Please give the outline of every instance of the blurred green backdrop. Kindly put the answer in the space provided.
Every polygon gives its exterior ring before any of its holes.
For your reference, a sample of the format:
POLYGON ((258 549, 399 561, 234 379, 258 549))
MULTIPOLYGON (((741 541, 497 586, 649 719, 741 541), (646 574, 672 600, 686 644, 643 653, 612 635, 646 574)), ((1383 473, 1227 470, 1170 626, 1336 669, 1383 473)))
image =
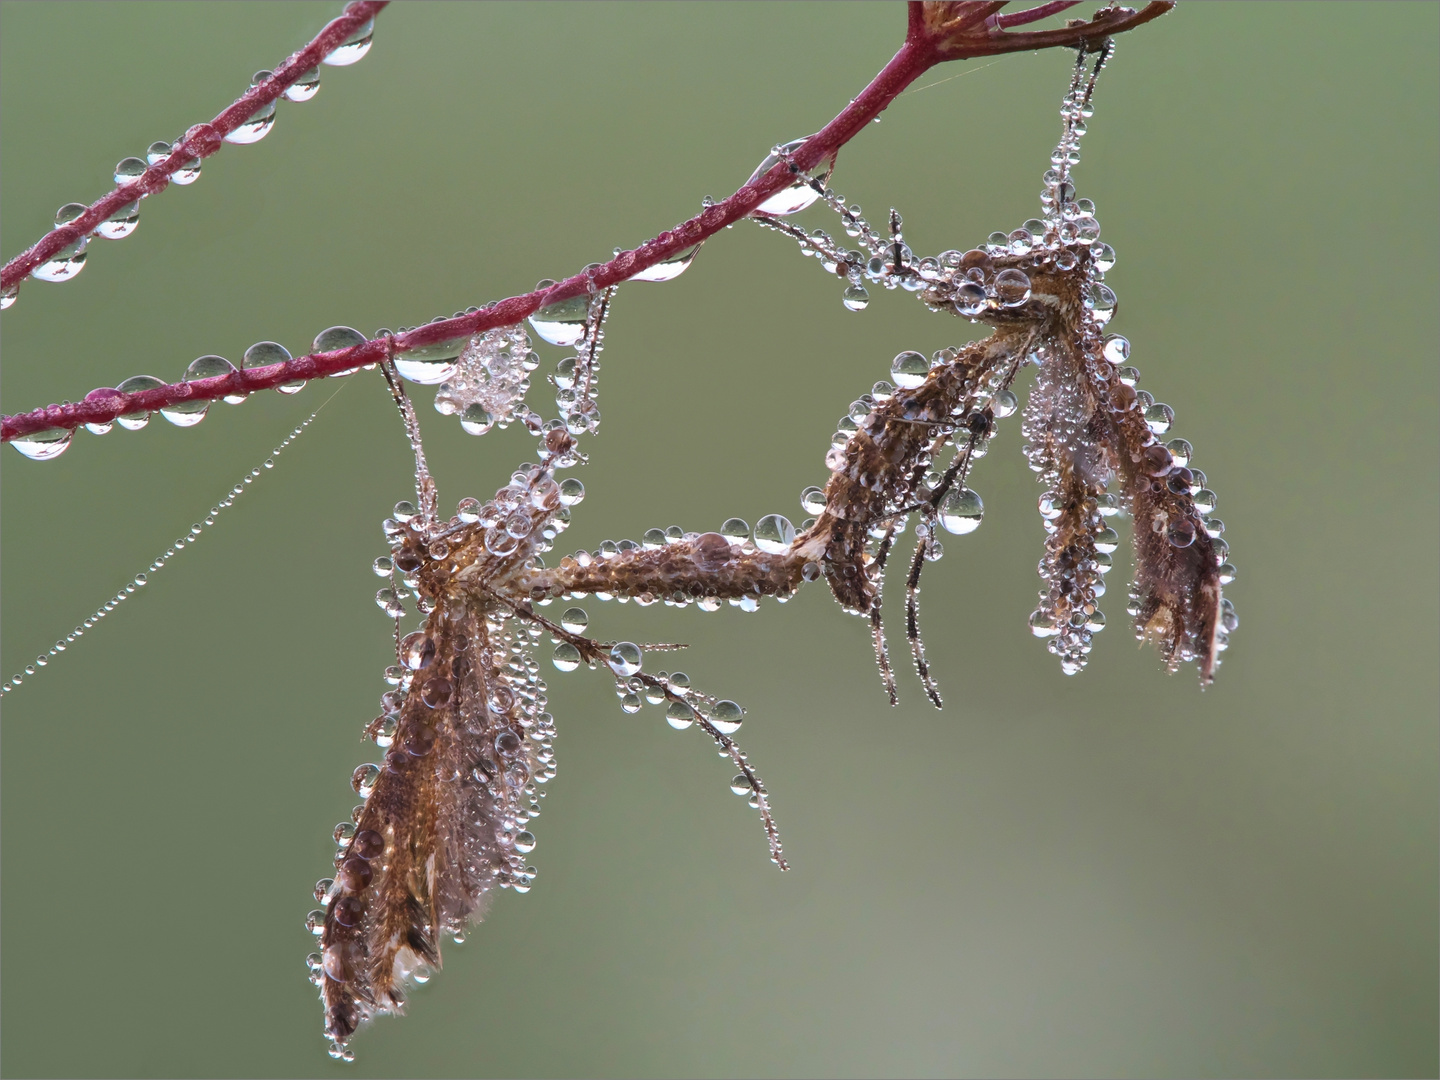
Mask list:
MULTIPOLYGON (((1090 670, 1068 679, 1027 630, 1043 536, 1014 420, 976 473, 989 518, 927 573, 923 621, 948 708, 934 713, 907 674, 900 710, 886 708, 864 630, 817 589, 755 615, 588 605, 600 635, 691 641, 686 671, 751 710, 742 737, 771 788, 794 872, 781 876, 707 741, 618 709, 605 676, 550 673, 561 770, 538 822, 537 889, 498 897, 492 916, 398 1020, 363 1032, 351 1068, 325 1057, 302 920, 353 799, 347 782, 383 683, 390 631, 372 601, 380 519, 409 490, 410 458, 378 376, 353 377, 319 421, 199 544, 3 706, 3 1068, 6 1075, 1435 1075, 1437 1071, 1437 6, 1189 5, 1124 39, 1103 81, 1078 177, 1120 258, 1112 280, 1144 387, 1174 406, 1229 522, 1241 627, 1211 692, 1133 647, 1118 570, 1090 670)), ((381 16, 372 53, 354 68, 326 69, 314 102, 282 105, 271 135, 208 160, 199 183, 149 200, 132 239, 92 242, 89 267, 70 285, 27 284, 4 320, 4 409, 25 410, 142 372, 177 379, 190 358, 275 338, 299 353, 325 325, 398 326, 512 294, 650 236, 736 188, 772 144, 816 130, 862 87, 899 44, 905 15, 897 5, 405 5, 381 16)), ((903 347, 929 351, 972 334, 899 292, 848 314, 836 283, 774 234, 743 226, 715 237, 683 279, 621 290, 601 380, 604 420, 566 550, 674 523, 699 529, 779 510, 799 520, 798 491, 819 481, 832 424, 903 347)), ((339 10, 337 4, 4 4, 0 11, 4 255, 33 242, 61 203, 100 196, 114 162, 213 114, 339 10)), ((3 460, 3 674, 10 675, 151 560, 338 385, 213 408, 199 428, 85 435, 55 463, 3 460)), ((967 247, 1034 214, 1070 60, 1051 52, 934 71, 843 152, 834 184, 877 217, 897 205, 916 250, 967 247)), ((477 440, 422 406, 444 501, 492 492, 533 448, 513 431, 477 440)))

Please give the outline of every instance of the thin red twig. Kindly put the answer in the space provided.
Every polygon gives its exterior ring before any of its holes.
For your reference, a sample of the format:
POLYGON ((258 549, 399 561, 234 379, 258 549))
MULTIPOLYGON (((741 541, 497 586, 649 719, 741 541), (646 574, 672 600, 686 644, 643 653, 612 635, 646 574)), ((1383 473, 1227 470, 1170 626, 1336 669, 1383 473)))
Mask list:
POLYGON ((997 16, 996 23, 1002 29, 1038 21, 1078 5, 1079 0, 1050 0, 1050 1, 1022 11, 997 16))
POLYGON ((269 104, 276 102, 285 90, 387 6, 389 0, 358 0, 348 5, 343 15, 327 24, 306 47, 290 56, 266 79, 251 88, 210 122, 192 126, 165 159, 151 166, 136 179, 119 186, 91 205, 80 217, 47 233, 37 243, 7 262, 0 273, 0 288, 8 290, 67 246, 81 240, 124 206, 165 189, 173 173, 217 152, 223 144, 223 138, 269 104))
MULTIPOLYGON (((1156 0, 1137 13, 1125 8, 1103 8, 1089 23, 1049 31, 1006 33, 991 18, 1000 6, 986 0, 963 0, 949 3, 910 3, 906 42, 859 96, 791 156, 795 165, 805 171, 832 157, 918 77, 938 63, 1024 50, 1080 45, 1143 24, 1173 8, 1173 0, 1156 0)), ((789 165, 782 163, 733 194, 633 250, 623 251, 594 271, 578 273, 550 287, 499 301, 476 313, 423 325, 393 338, 393 349, 400 351, 474 335, 493 328, 518 324, 543 306, 623 282, 639 272, 683 252, 745 216, 792 179, 789 165)), ((124 414, 152 411, 181 402, 205 400, 269 389, 284 383, 330 376, 383 360, 386 342, 375 340, 348 349, 307 355, 274 366, 239 370, 226 375, 127 394, 110 393, 73 404, 56 405, 2 418, 0 441, 55 428, 73 428, 86 423, 105 424, 124 414)), ((1047 4, 1011 15, 1018 25, 1039 9, 1053 15, 1056 5, 1047 4)), ((119 197, 109 212, 128 201, 119 197)), ((223 117, 241 107, 238 101, 223 117)), ((253 113, 253 106, 236 123, 253 113)))

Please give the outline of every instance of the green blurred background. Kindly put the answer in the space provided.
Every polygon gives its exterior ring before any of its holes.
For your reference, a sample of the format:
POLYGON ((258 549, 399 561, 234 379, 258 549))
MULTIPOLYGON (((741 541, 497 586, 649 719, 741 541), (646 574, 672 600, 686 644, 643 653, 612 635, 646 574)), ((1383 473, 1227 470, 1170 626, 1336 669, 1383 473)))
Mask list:
MULTIPOLYGON (((390 646, 369 563, 384 550, 378 522, 409 490, 411 462, 379 377, 361 374, 204 540, 3 706, 3 1071, 10 1076, 179 1075, 1435 1075, 1437 1070, 1437 6, 1190 5, 1120 40, 1076 174, 1120 256, 1112 280, 1144 387, 1174 406, 1229 524, 1241 626, 1211 691, 1134 647, 1119 568, 1089 671, 1069 679, 1027 630, 1043 536, 1014 420, 975 475, 989 517, 927 572, 923 621, 948 708, 934 713, 907 671, 899 710, 886 708, 864 628, 817 588, 754 615, 588 604, 597 634, 694 644, 682 664, 696 682, 749 707, 742 739, 768 782, 795 871, 781 876, 706 739, 669 730, 655 709, 624 717, 604 676, 550 672, 560 770, 538 823, 537 889, 507 894, 401 1021, 383 1020, 357 1038, 354 1067, 326 1058, 302 922, 348 809, 390 646)), ((524 290, 654 234, 736 188, 772 144, 818 129, 883 65, 904 29, 898 5, 405 5, 381 16, 371 54, 351 69, 326 69, 315 101, 282 106, 266 140, 210 158, 199 182, 147 201, 133 238, 92 242, 90 264, 74 284, 27 283, 4 321, 4 409, 17 412, 143 373, 176 379, 192 357, 274 338, 299 354, 322 327, 407 325, 524 290)), ((974 332, 896 292, 849 314, 836 283, 775 234, 740 226, 713 238, 684 278, 622 289, 610 325, 600 403, 605 416, 565 551, 675 523, 697 530, 778 510, 799 521, 798 491, 819 481, 833 423, 903 347, 931 351, 974 332)), ((339 11, 338 4, 4 4, 0 9, 4 255, 41 236, 61 202, 99 197, 114 162, 213 114, 339 11)), ((3 452, 3 674, 11 675, 145 565, 342 383, 215 408, 200 427, 86 435, 49 465, 3 452)), ((1070 60, 1050 52, 933 70, 842 153, 834 185, 877 219, 896 205, 917 251, 969 246, 1034 214, 1070 60)), ((513 431, 473 440, 418 394, 444 503, 494 490, 533 448, 513 431)))

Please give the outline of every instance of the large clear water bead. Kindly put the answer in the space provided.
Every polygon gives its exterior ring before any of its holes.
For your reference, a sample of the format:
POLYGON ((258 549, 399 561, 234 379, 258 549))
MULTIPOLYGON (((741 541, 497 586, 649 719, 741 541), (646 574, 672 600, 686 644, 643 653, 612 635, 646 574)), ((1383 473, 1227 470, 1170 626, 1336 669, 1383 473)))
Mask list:
POLYGON ((18 436, 11 440, 11 445, 20 453, 30 459, 40 461, 51 460, 61 455, 69 447, 74 435, 73 429, 63 428, 52 428, 26 435, 18 436))
POLYGON ((370 19, 348 37, 344 42, 325 57, 321 63, 331 66, 348 66, 357 62, 367 54, 373 42, 374 20, 370 19))
MULTIPOLYGON (((788 185, 769 197, 756 207, 756 212, 778 216, 784 216, 796 213, 812 205, 821 196, 809 182, 810 177, 816 180, 823 186, 828 180, 833 171, 835 160, 833 156, 824 160, 810 171, 809 176, 798 176, 788 185)), ((750 184, 766 174, 783 160, 782 155, 788 156, 799 150, 809 137, 789 141, 766 156, 745 183, 750 184)))

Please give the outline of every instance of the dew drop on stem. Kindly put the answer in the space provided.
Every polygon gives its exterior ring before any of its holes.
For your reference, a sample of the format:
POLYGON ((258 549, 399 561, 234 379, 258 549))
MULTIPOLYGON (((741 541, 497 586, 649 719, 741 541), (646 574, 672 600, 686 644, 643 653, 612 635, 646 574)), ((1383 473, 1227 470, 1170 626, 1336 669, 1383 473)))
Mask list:
MULTIPOLYGON (((245 145, 257 142, 264 138, 275 124, 276 105, 273 101, 261 107, 233 130, 224 136, 224 141, 236 145, 245 145)), ((272 76, 272 72, 265 70, 256 73, 250 81, 253 88, 272 76)))
POLYGON ((292 102, 304 102, 311 99, 318 93, 320 78, 318 67, 314 67, 305 72, 283 92, 283 97, 292 102))
MULTIPOLYGON (((584 340, 586 325, 589 315, 589 299, 585 294, 543 306, 529 317, 529 322, 538 335, 551 344, 563 347, 575 346, 584 340)), ((536 288, 546 288, 554 282, 542 282, 536 288)))
POLYGON ((61 428, 51 428, 30 434, 16 437, 11 440, 11 445, 20 453, 30 459, 40 461, 51 460, 61 455, 69 446, 73 438, 73 429, 61 428))
MULTIPOLYGON (((117 393, 128 395, 158 388, 166 385, 163 380, 151 376, 139 375, 123 380, 116 389, 117 393)), ((151 414, 144 410, 120 415, 116 421, 123 428, 129 430, 139 430, 145 427, 149 420, 151 414)))
POLYGON ((955 535, 964 535, 975 531, 982 522, 984 511, 983 502, 977 492, 965 487, 958 487, 951 490, 942 501, 939 510, 939 522, 945 530, 955 535))
MULTIPOLYGON (((31 276, 37 280, 52 282, 61 282, 71 280, 79 274, 86 262, 86 250, 89 240, 88 235, 64 247, 48 260, 31 271, 31 276)), ((71 203, 61 206, 54 218, 55 227, 60 227, 78 219, 88 208, 83 204, 71 203)))
MULTIPOLYGON (((756 207, 755 212, 779 216, 794 214, 810 206, 821 196, 809 182, 812 177, 822 185, 827 182, 833 171, 836 158, 832 155, 819 163, 810 173, 808 177, 798 176, 788 185, 770 196, 756 207)), ((761 178, 784 159, 797 151, 808 141, 809 136, 786 143, 768 154, 747 181, 747 185, 761 178)))
POLYGON ((634 274, 628 280, 632 281, 667 282, 679 277, 693 262, 701 246, 698 244, 634 274))
POLYGON ((352 65, 364 57, 373 44, 374 20, 370 19, 345 39, 346 40, 323 59, 322 63, 336 67, 352 65))

